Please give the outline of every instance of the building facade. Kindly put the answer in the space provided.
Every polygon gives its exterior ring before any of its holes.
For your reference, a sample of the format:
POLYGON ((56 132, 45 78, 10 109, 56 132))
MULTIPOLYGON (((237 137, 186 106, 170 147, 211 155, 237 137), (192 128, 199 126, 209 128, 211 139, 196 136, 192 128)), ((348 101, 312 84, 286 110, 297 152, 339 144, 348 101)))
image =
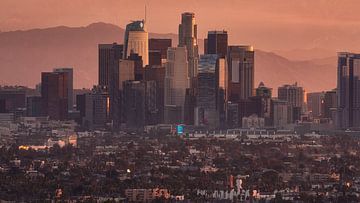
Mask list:
POLYGON ((206 44, 207 42, 207 48, 205 53, 208 54, 217 54, 219 57, 224 58, 227 54, 228 40, 228 36, 227 31, 223 30, 225 31, 209 31, 207 37, 206 44))
POLYGON ((195 13, 186 12, 182 14, 181 23, 179 26, 179 42, 178 46, 181 47, 186 47, 187 51, 188 69, 188 75, 190 79, 191 85, 190 83, 191 88, 195 88, 196 84, 196 80, 198 68, 199 55, 198 52, 197 31, 197 25, 195 21, 195 13))
POLYGON ((123 58, 125 59, 129 57, 131 53, 135 53, 139 54, 142 58, 144 66, 148 65, 149 61, 148 60, 148 54, 149 50, 148 43, 148 33, 146 29, 146 24, 144 20, 140 20, 142 21, 135 21, 131 23, 126 26, 125 36, 124 43, 124 53, 123 51, 124 56, 123 58))
POLYGON ((254 84, 254 50, 252 46, 229 46, 228 51, 227 63, 228 75, 227 100, 232 102, 236 102, 242 99, 246 99, 251 96, 253 96, 254 84))
POLYGON ((112 44, 99 44, 98 47, 98 85, 103 86, 109 87, 109 83, 111 79, 111 76, 118 65, 119 58, 120 59, 122 59, 123 55, 123 45, 119 45, 119 44, 114 43, 112 44))
POLYGON ((57 120, 66 120, 68 115, 68 74, 61 72, 43 72, 41 76, 41 88, 42 104, 43 114, 50 117, 50 119, 57 120))
POLYGON ((190 87, 190 80, 189 76, 187 72, 188 63, 187 56, 187 51, 186 47, 177 47, 175 48, 169 48, 168 53, 166 66, 165 73, 165 89, 164 98, 165 112, 164 116, 165 122, 170 123, 174 122, 179 123, 184 122, 184 115, 185 111, 184 107, 185 103, 186 90, 190 87), (171 114, 165 111, 172 110, 175 105, 175 109, 181 109, 181 115, 173 116, 171 117, 178 118, 182 118, 179 120, 174 120, 167 117, 171 114))
POLYGON ((74 103, 73 98, 73 93, 74 95, 73 88, 73 68, 56 68, 55 67, 54 72, 63 72, 67 74, 68 74, 68 110, 72 110, 73 108, 74 103))
POLYGON ((341 129, 356 128, 360 128, 360 78, 360 54, 350 53, 346 52, 338 53, 338 62, 337 85, 337 104, 338 108, 337 123, 337 127, 341 129))

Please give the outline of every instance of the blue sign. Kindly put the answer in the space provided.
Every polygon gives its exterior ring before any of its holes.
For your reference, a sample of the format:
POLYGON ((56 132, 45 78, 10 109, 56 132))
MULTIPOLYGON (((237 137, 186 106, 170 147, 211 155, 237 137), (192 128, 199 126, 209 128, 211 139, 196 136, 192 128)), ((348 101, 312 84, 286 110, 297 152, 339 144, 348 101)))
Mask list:
POLYGON ((178 125, 177 124, 176 129, 177 134, 183 134, 184 132, 184 126, 182 125, 178 125))

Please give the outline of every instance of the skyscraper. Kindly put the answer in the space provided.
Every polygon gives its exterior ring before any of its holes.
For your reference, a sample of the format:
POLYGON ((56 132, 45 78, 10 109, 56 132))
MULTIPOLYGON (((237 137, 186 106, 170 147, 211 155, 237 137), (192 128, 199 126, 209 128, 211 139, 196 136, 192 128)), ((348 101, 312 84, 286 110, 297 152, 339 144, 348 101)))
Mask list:
POLYGON ((307 105, 308 111, 310 111, 313 118, 319 118, 324 116, 324 101, 325 93, 323 92, 314 92, 312 93, 307 93, 307 105))
POLYGON ((67 74, 68 74, 68 110, 72 110, 73 108, 74 103, 73 98, 73 68, 56 68, 55 67, 54 72, 63 72, 67 74))
POLYGON ((127 127, 133 127, 137 128, 142 127, 148 124, 155 124, 156 120, 155 120, 157 112, 156 101, 157 96, 156 95, 156 81, 125 81, 123 90, 124 104, 124 112, 125 120, 127 127))
POLYGON ((164 116, 165 122, 170 123, 182 123, 184 120, 184 110, 186 91, 190 86, 190 79, 187 73, 186 69, 188 66, 187 56, 187 52, 186 47, 177 47, 175 48, 169 48, 168 51, 166 67, 165 72, 165 94, 164 99, 165 111, 164 116), (180 113, 180 115, 175 115, 174 112, 180 113))
POLYGON ((139 54, 142 58, 144 66, 148 65, 149 61, 148 60, 148 54, 149 50, 148 43, 148 33, 146 30, 145 22, 146 21, 143 20, 139 21, 134 21, 126 26, 126 30, 125 33, 123 58, 125 59, 130 56, 131 53, 135 53, 139 54))
POLYGON ((324 97, 324 113, 323 117, 326 118, 331 118, 335 123, 336 117, 337 116, 333 116, 336 111, 337 105, 337 91, 335 90, 331 90, 333 91, 326 91, 324 97))
POLYGON ((209 125, 215 128, 218 124, 218 117, 219 119, 216 103, 217 105, 216 92, 217 90, 216 70, 218 55, 214 54, 209 54, 200 56, 198 78, 198 89, 196 97, 196 101, 197 121, 195 118, 195 123, 200 124, 209 125))
POLYGON ((98 71, 98 85, 102 86, 109 87, 109 83, 111 75, 113 75, 114 69, 119 66, 118 65, 118 61, 123 57, 123 45, 119 45, 119 44, 114 43, 112 44, 99 44, 98 47, 98 60, 99 64, 98 71))
POLYGON ((162 59, 166 59, 167 57, 167 49, 172 46, 172 40, 170 39, 166 39, 152 38, 150 39, 149 40, 149 51, 160 51, 161 57, 162 59))
POLYGON ((278 88, 278 99, 284 101, 286 101, 289 107, 288 116, 288 122, 291 123, 295 122, 295 121, 300 119, 300 115, 304 106, 304 92, 303 88, 298 86, 296 82, 295 84, 291 85, 282 85, 284 86, 278 88))
POLYGON ((127 81, 128 80, 134 80, 135 78, 134 70, 135 68, 135 62, 131 60, 120 59, 118 63, 118 66, 114 71, 110 78, 109 94, 110 102, 110 117, 113 122, 113 125, 114 129, 117 129, 122 121, 123 116, 123 112, 121 111, 122 107, 122 98, 121 94, 123 89, 123 82, 127 81))
POLYGON ((84 116, 82 119, 82 125, 87 128, 92 129, 102 129, 106 127, 106 123, 109 121, 110 113, 110 102, 109 95, 106 89, 102 86, 94 86, 94 87, 90 93, 88 93, 84 94, 84 98, 85 102, 84 108, 85 112, 84 111, 84 116))
POLYGON ((207 50, 206 54, 216 54, 220 57, 225 57, 227 53, 228 41, 228 36, 227 31, 210 31, 208 32, 207 45, 207 50))
POLYGON ((199 55, 198 53, 197 32, 197 26, 195 23, 195 13, 186 12, 182 14, 181 24, 179 26, 179 47, 186 47, 187 51, 188 69, 188 75, 190 79, 191 84, 191 88, 195 88, 198 66, 199 55))
POLYGON ((50 117, 50 119, 57 120, 63 120, 67 119, 68 113, 68 74, 61 72, 43 72, 41 76, 41 88, 42 104, 43 110, 45 115, 50 117))
POLYGON ((337 85, 338 95, 337 93, 338 106, 337 127, 342 129, 351 128, 360 128, 360 98, 359 94, 360 90, 360 54, 350 53, 346 52, 342 52, 338 54, 338 64, 337 85))
POLYGON ((252 46, 229 46, 227 59, 228 61, 228 81, 227 100, 234 102, 237 102, 242 99, 246 99, 253 95, 254 85, 254 51, 252 46))
POLYGON ((271 103, 271 113, 272 123, 273 127, 280 129, 281 129, 285 128, 288 123, 288 105, 286 101, 278 100, 272 100, 271 103))

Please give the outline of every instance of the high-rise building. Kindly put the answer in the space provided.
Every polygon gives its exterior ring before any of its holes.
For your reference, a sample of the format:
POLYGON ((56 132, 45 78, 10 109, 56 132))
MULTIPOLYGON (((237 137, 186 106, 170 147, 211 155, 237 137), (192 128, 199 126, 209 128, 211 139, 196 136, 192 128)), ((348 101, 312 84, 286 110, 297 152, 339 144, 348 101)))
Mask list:
POLYGON ((197 26, 195 22, 195 13, 186 12, 182 14, 181 24, 179 26, 179 42, 178 46, 181 47, 186 47, 187 51, 188 69, 188 75, 190 79, 191 85, 190 83, 191 88, 195 88, 198 66, 199 55, 198 52, 197 31, 197 26))
POLYGON ((175 48, 169 48, 168 53, 166 66, 165 73, 165 93, 164 99, 165 111, 164 118, 166 123, 180 123, 184 122, 184 115, 185 111, 184 107, 185 103, 186 90, 190 87, 190 79, 186 69, 188 67, 187 52, 186 47, 177 47, 175 48), (181 115, 172 115, 174 114, 169 112, 180 112, 177 110, 181 109, 181 115), (176 111, 172 109, 177 109, 176 111))
POLYGON ((124 100, 124 108, 125 122, 127 126, 131 128, 133 127, 137 128, 142 127, 148 124, 155 124, 156 120, 157 111, 156 102, 157 97, 156 94, 156 81, 125 81, 124 84, 123 96, 124 100))
POLYGON ((85 105, 84 108, 85 109, 84 116, 82 119, 82 125, 88 129, 102 129, 106 128, 106 124, 109 122, 110 114, 110 100, 109 95, 106 89, 102 86, 95 86, 90 93, 88 93, 84 94, 85 105))
POLYGON ((311 93, 307 93, 307 97, 306 95, 307 101, 307 108, 313 118, 319 118, 324 117, 324 101, 325 93, 323 92, 315 92, 311 93))
POLYGON ((246 99, 251 96, 253 96, 254 84, 254 50, 252 46, 229 46, 228 51, 228 58, 227 56, 228 64, 228 79, 227 100, 229 101, 236 102, 242 99, 246 99))
POLYGON ((227 128, 235 128, 239 127, 239 107, 238 103, 234 103, 229 101, 229 102, 226 103, 226 124, 227 128))
POLYGON ((271 115, 273 127, 277 128, 278 129, 284 129, 288 123, 288 104, 286 101, 276 100, 272 100, 271 111, 271 115))
POLYGON ((57 120, 63 120, 67 119, 68 113, 68 74, 63 72, 43 72, 41 76, 41 84, 42 108, 45 115, 50 117, 50 119, 57 120))
POLYGON ((119 45, 119 44, 114 43, 112 44, 99 44, 98 47, 98 60, 99 64, 98 71, 98 85, 103 86, 109 87, 110 78, 113 73, 115 68, 118 67, 118 62, 123 56, 123 45, 119 45))
POLYGON ((155 123, 163 123, 164 121, 164 91, 165 71, 165 67, 159 66, 151 66, 150 68, 146 68, 144 74, 145 81, 155 81, 156 83, 156 93, 157 97, 156 102, 156 106, 158 110, 157 117, 157 122, 155 123))
POLYGON ((326 118, 330 118, 334 121, 337 119, 333 118, 333 112, 336 111, 337 105, 337 94, 336 90, 331 90, 333 91, 326 91, 324 97, 324 106, 323 104, 324 109, 324 113, 323 117, 326 118))
POLYGON ((217 84, 216 74, 216 70, 218 55, 214 54, 202 55, 200 57, 198 75, 198 80, 196 100, 197 114, 197 119, 195 119, 195 123, 199 125, 208 125, 214 127, 218 126, 219 122, 219 113, 217 109, 217 93, 216 93, 218 85, 217 84))
POLYGON ((42 100, 41 96, 31 96, 26 98, 26 104, 27 116, 32 117, 38 117, 42 115, 42 100))
POLYGON ((289 108, 288 115, 288 122, 293 124, 296 120, 300 120, 300 116, 304 107, 304 92, 303 88, 299 86, 296 83, 292 85, 282 85, 284 86, 278 88, 278 99, 287 102, 290 109, 289 108))
POLYGON ((159 51, 161 56, 161 59, 166 59, 167 57, 167 49, 170 47, 172 47, 172 40, 170 39, 166 39, 153 38, 149 39, 149 51, 159 51))
POLYGON ((227 55, 228 41, 228 36, 227 31, 210 31, 208 32, 207 41, 207 48, 205 53, 208 54, 216 54, 220 57, 224 57, 227 55))
POLYGON ((26 105, 26 94, 25 90, 11 88, 11 89, 2 88, 1 90, 0 88, 0 113, 16 113, 14 112, 20 109, 25 109, 26 105))
POLYGON ((162 64, 162 59, 161 52, 157 50, 149 50, 149 64, 150 68, 152 66, 161 66, 162 64))
POLYGON ((68 110, 72 110, 73 108, 74 103, 73 98, 73 68, 56 68, 55 67, 54 72, 63 72, 67 74, 68 74, 68 110))
POLYGON ((272 92, 272 88, 269 88, 265 86, 263 82, 260 82, 259 86, 258 87, 255 91, 256 92, 256 96, 259 97, 263 98, 264 102, 265 102, 264 111, 265 125, 271 125, 271 104, 272 92))
POLYGON ((126 59, 133 61, 134 63, 134 68, 135 80, 143 80, 144 69, 142 56, 136 53, 130 53, 130 56, 126 59))
POLYGON ((270 88, 266 87, 264 83, 262 82, 260 82, 258 88, 256 88, 256 96, 264 97, 269 98, 273 97, 272 96, 272 88, 270 88))
POLYGON ((126 26, 126 30, 125 33, 123 58, 125 59, 129 57, 131 53, 136 53, 140 56, 141 56, 143 61, 143 65, 145 66, 149 64, 148 57, 149 48, 148 45, 148 33, 146 30, 145 20, 140 20, 142 21, 134 21, 126 26))
POLYGON ((135 68, 135 62, 131 60, 120 59, 118 63, 118 67, 116 68, 115 69, 114 74, 111 75, 110 80, 109 94, 110 102, 110 117, 113 123, 113 128, 117 130, 123 120, 123 113, 121 112, 122 106, 122 98, 121 93, 123 89, 123 82, 127 81, 128 80, 134 80, 135 78, 134 70, 135 68))
POLYGON ((337 118, 337 127, 342 129, 353 128, 360 128, 360 98, 359 94, 360 90, 360 54, 350 53, 346 52, 342 52, 338 54, 338 57, 337 92, 338 115, 337 118))

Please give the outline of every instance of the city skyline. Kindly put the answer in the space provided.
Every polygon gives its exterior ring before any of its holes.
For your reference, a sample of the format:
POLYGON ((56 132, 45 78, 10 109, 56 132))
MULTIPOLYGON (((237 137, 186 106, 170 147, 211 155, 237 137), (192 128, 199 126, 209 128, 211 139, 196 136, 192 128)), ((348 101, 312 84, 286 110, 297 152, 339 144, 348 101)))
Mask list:
POLYGON ((0 29, 63 23, 78 27, 62 26, 21 31, 0 32, 0 202, 255 202, 272 202, 276 203, 295 202, 360 202, 360 52, 356 51, 360 43, 356 9, 337 0, 299 1, 272 0, 264 1, 226 0, 222 2, 211 0, 185 0, 176 2, 160 0, 107 0, 74 0, 67 5, 53 0, 29 0, 21 4, 15 1, 3 0, 4 6, 19 5, 8 10, 0 8, 0 29), (115 23, 92 23, 83 28, 78 25, 96 19, 110 22, 115 19, 115 23), (42 3, 43 7, 37 7, 35 3, 42 3), (158 34, 169 30, 170 34, 158 34), (295 46, 297 50, 286 50, 295 46))
MULTIPOLYGON (((313 1, 307 0, 299 2, 279 0, 263 1, 236 1, 230 0, 223 2, 201 0, 197 1, 188 0, 183 2, 177 2, 175 8, 172 3, 156 0, 148 0, 132 1, 124 0, 118 1, 112 0, 105 3, 98 0, 72 1, 68 4, 60 3, 53 1, 46 1, 46 8, 37 6, 45 0, 34 0, 23 2, 4 0, 0 12, 0 30, 4 32, 8 31, 65 26, 75 27, 86 26, 95 22, 102 22, 111 23, 124 28, 132 20, 145 19, 144 8, 146 4, 147 10, 148 31, 162 33, 177 33, 177 27, 171 24, 179 19, 178 14, 188 11, 197 13, 199 28, 199 38, 204 38, 208 30, 220 30, 225 29, 233 34, 229 39, 230 43, 237 44, 243 42, 253 45, 258 48, 271 51, 280 50, 285 51, 297 49, 329 49, 333 51, 339 44, 331 40, 338 39, 342 34, 355 40, 355 33, 359 32, 356 27, 360 20, 355 9, 359 2, 354 0, 344 2, 339 0, 323 1, 313 1), (307 43, 293 41, 301 35, 307 43), (215 18, 208 17, 207 13, 219 13, 215 18), (349 29, 353 30, 353 34, 344 31, 349 29), (166 15, 166 19, 161 16, 166 15)), ((357 51, 360 47, 349 47, 347 43, 345 47, 338 47, 338 49, 350 49, 346 51, 357 51)))

